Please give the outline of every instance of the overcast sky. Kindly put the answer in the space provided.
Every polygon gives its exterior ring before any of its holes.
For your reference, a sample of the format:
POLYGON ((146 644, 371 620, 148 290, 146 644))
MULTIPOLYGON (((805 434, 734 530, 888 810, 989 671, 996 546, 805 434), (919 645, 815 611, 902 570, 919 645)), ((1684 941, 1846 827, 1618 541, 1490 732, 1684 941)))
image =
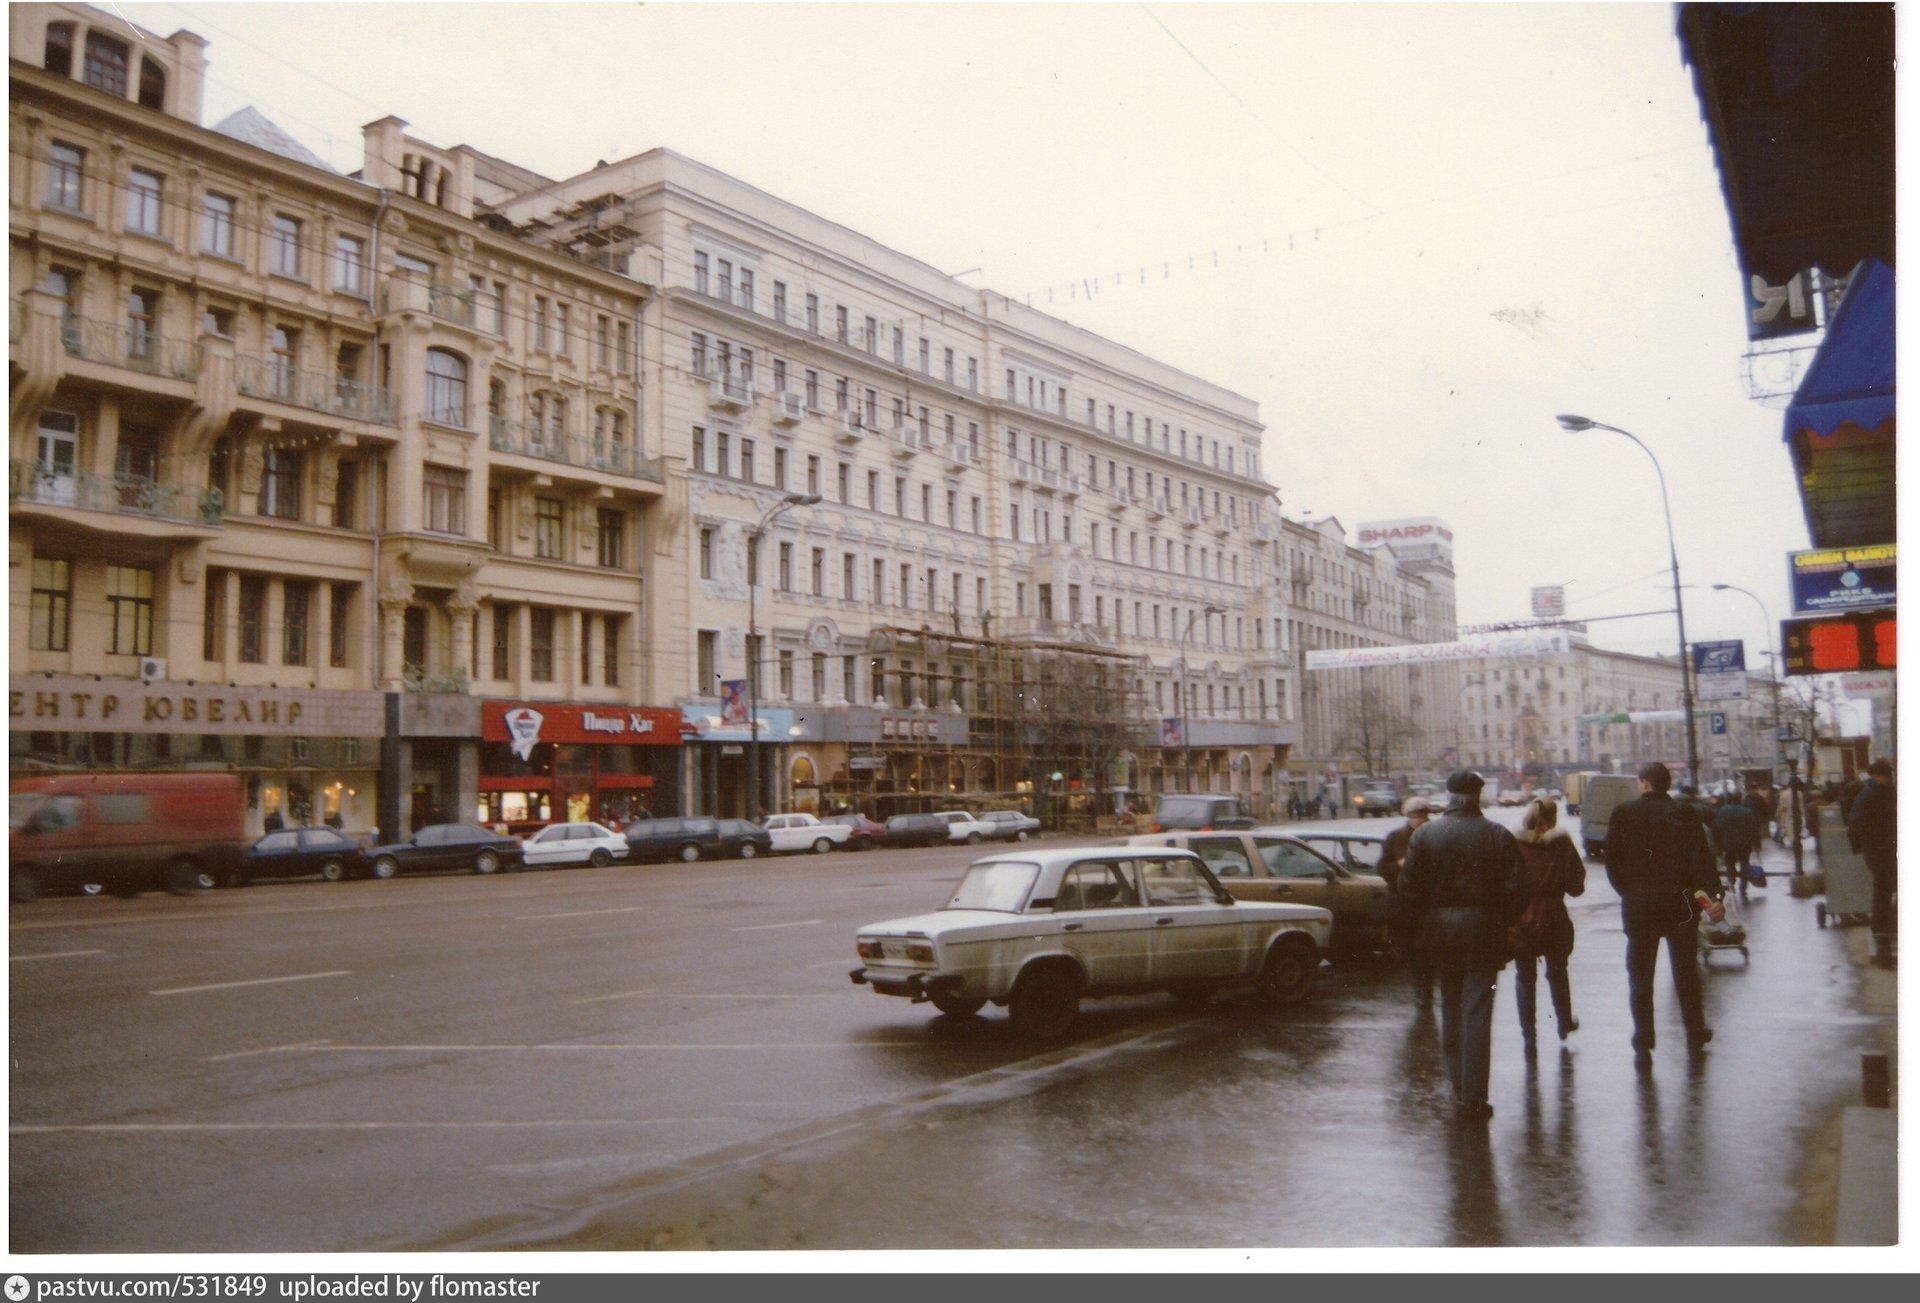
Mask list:
MULTIPOLYGON (((251 103, 345 172, 359 166, 359 125, 391 112, 440 144, 465 143, 558 177, 656 146, 672 147, 947 270, 1041 307, 1257 399, 1266 425, 1265 467, 1288 513, 1362 520, 1437 514, 1453 525, 1462 623, 1525 617, 1530 585, 1569 581, 1570 614, 1584 617, 1665 607, 1665 534, 1652 466, 1618 435, 1561 433, 1553 414, 1574 411, 1634 430, 1658 453, 1669 475, 1684 579, 1745 585, 1786 614, 1785 552, 1808 544, 1778 414, 1745 396, 1743 302, 1722 195, 1668 5, 883 5, 228 5, 122 5, 132 19, 166 33, 185 26, 211 40, 207 122, 251 103)), ((1687 596, 1692 637, 1761 639, 1762 622, 1749 599, 1702 590, 1687 596)), ((1672 617, 1665 616, 1594 625, 1595 641, 1636 651, 1672 651, 1672 617)))

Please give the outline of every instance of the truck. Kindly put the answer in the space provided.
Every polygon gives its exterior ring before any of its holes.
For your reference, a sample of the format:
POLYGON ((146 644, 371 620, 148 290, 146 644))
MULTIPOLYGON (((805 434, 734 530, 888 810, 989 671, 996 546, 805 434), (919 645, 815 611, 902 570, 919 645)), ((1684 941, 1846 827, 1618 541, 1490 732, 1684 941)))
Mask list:
POLYGON ((230 773, 89 773, 15 777, 10 784, 10 900, 21 903, 50 890, 72 891, 96 883, 115 895, 130 896, 155 888, 182 895, 244 880, 243 859, 251 841, 245 830, 245 798, 239 775, 230 773))
POLYGON ((1613 811, 1620 805, 1640 795, 1638 779, 1632 776, 1596 774, 1588 776, 1583 786, 1581 809, 1581 842, 1588 858, 1600 858, 1604 853, 1607 831, 1613 811))

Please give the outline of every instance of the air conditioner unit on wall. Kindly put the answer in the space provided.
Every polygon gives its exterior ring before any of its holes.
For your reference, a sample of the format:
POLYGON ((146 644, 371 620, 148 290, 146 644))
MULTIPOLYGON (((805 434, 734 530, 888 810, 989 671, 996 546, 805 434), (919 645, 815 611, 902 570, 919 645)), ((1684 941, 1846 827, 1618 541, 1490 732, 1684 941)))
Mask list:
POLYGON ((167 675, 167 661, 163 658, 147 656, 140 658, 138 666, 138 678, 141 683, 148 684, 165 679, 167 675))

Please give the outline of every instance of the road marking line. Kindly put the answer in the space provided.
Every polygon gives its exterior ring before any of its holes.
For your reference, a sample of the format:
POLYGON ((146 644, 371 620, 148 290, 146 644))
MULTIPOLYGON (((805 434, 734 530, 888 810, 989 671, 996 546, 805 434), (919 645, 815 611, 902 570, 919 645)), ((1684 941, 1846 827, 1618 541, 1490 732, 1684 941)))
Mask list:
POLYGON ((264 1055, 295 1051, 327 1045, 331 1042, 323 1039, 227 1053, 203 1058, 201 1062, 216 1063, 264 1055))
POLYGON ((730 928, 734 932, 748 932, 766 930, 771 930, 824 924, 825 920, 816 919, 810 920, 730 928))
POLYGON ((736 1121, 725 1117, 671 1117, 648 1119, 605 1119, 483 1120, 255 1122, 68 1124, 22 1124, 9 1127, 11 1135, 71 1133, 139 1133, 354 1130, 359 1131, 437 1129, 485 1129, 654 1126, 659 1125, 690 1125, 736 1121))
POLYGON ((752 1051, 818 1049, 860 1049, 876 1047, 948 1048, 943 1042, 924 1040, 853 1040, 801 1043, 612 1043, 438 1044, 338 1044, 329 1042, 295 1047, 277 1047, 260 1053, 338 1053, 524 1053, 546 1051, 752 1051))
POLYGON ((642 911, 647 906, 631 906, 614 908, 518 916, 520 920, 541 919, 560 919, 642 911))
POLYGON ((681 992, 641 990, 570 999, 571 1004, 588 1004, 619 1000, 645 998, 699 1000, 733 1000, 738 1001, 759 1000, 836 998, 843 993, 835 991, 745 993, 681 992))
POLYGON ((95 949, 86 949, 34 954, 14 955, 10 956, 10 962, 17 962, 90 956, 106 954, 105 950, 95 949))
POLYGON ((321 972, 180 987, 151 990, 149 996, 170 996, 182 994, 321 979, 349 975, 350 970, 331 970, 321 972))

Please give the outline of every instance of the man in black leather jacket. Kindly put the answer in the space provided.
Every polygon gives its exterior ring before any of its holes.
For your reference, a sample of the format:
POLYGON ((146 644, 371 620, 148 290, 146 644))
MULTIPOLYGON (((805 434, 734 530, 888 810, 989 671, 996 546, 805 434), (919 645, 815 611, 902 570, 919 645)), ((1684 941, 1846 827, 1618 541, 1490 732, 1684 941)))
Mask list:
POLYGON ((1420 828, 1411 839, 1397 889, 1416 937, 1415 945, 1432 966, 1441 988, 1441 1043, 1454 1089, 1457 1114, 1465 1122, 1483 1122, 1493 1114, 1487 1099, 1494 999, 1498 974, 1510 956, 1507 929, 1526 907, 1527 881, 1518 846, 1509 830, 1485 818, 1478 805, 1483 779, 1464 770, 1449 777, 1450 804, 1443 815, 1420 828))
POLYGON ((1885 968, 1894 966, 1896 927, 1894 894, 1897 863, 1897 800, 1891 763, 1884 758, 1875 760, 1868 768, 1869 778, 1856 795, 1848 811, 1847 823, 1850 846, 1864 858, 1873 879, 1871 927, 1875 943, 1874 963, 1885 968))
POLYGON ((1723 894, 1709 841, 1694 812, 1670 796, 1671 772, 1660 762, 1648 763, 1639 772, 1642 796, 1615 809, 1604 848, 1608 876, 1620 897, 1634 1030, 1632 1042, 1638 1065, 1648 1064, 1655 1041, 1652 993, 1660 943, 1665 940, 1690 1051, 1698 1053, 1713 1036, 1704 1019, 1700 970, 1696 950, 1699 909, 1693 895, 1700 891, 1718 900, 1723 894))

